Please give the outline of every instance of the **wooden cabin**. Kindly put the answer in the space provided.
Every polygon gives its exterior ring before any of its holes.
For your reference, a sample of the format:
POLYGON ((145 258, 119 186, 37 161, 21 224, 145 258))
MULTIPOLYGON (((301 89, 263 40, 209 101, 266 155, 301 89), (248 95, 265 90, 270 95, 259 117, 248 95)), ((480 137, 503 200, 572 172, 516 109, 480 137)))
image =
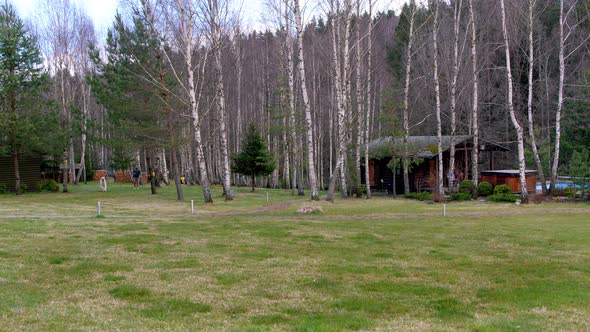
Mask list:
MULTIPOLYGON (((485 181, 490 183, 495 186, 504 184, 508 185, 511 189, 513 193, 521 193, 520 174, 519 170, 486 170, 481 172, 481 181, 485 181)), ((530 193, 534 193, 536 191, 537 175, 537 171, 533 170, 526 170, 525 173, 527 191, 530 193)))
MULTIPOLYGON (((369 168, 369 181, 372 188, 375 192, 385 192, 389 194, 403 194, 403 177, 401 165, 397 165, 394 173, 388 166, 394 156, 399 159, 405 149, 401 138, 384 137, 370 142, 369 147, 370 151, 369 168)), ((437 159, 438 153, 438 136, 409 136, 408 141, 408 151, 412 164, 409 175, 410 185, 410 192, 430 191, 436 187, 438 175, 437 159)), ((463 136, 455 136, 455 165, 454 182, 455 186, 463 180, 471 178, 471 155, 473 147, 471 136, 461 135, 463 136)), ((448 187, 448 173, 450 157, 451 136, 442 136, 443 153, 444 187, 448 187)), ((496 151, 508 151, 508 149, 496 144, 487 142, 479 147, 481 152, 488 152, 490 156, 496 151)), ((365 183, 363 170, 361 181, 365 183)))
MULTIPOLYGON (((21 184, 25 183, 27 187, 27 191, 31 191, 35 190, 35 186, 41 181, 41 157, 35 157, 21 156, 19 159, 19 165, 21 184)), ((12 156, 0 156, 0 184, 4 185, 8 191, 16 192, 16 183, 14 173, 14 164, 12 156)))

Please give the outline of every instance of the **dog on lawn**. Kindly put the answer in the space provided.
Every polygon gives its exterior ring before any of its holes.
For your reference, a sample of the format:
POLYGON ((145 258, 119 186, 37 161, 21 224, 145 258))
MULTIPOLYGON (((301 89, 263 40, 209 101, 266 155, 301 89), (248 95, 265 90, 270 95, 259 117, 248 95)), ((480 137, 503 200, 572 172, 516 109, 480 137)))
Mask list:
POLYGON ((99 181, 99 184, 102 191, 105 192, 107 191, 107 181, 105 177, 101 177, 99 181))

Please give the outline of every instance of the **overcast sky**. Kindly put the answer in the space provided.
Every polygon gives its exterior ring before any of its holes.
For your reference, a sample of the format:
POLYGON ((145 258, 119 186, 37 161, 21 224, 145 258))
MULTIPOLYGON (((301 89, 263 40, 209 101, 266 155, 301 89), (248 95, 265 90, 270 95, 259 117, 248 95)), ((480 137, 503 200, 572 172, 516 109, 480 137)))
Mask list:
MULTIPOLYGON (((71 0, 80 6, 93 20, 96 30, 104 32, 110 27, 114 16, 121 0, 71 0)), ((263 4, 266 0, 234 0, 235 3, 243 3, 242 10, 243 24, 248 28, 263 29, 267 25, 264 21, 263 17, 265 12, 263 4)), ((21 18, 28 19, 35 15, 39 14, 37 9, 41 7, 40 4, 48 0, 8 0, 16 9, 21 18)), ((394 9, 397 11, 406 0, 374 0, 376 3, 375 10, 382 10, 388 8, 394 9)), ((319 3, 323 1, 307 1, 303 0, 302 3, 308 3, 308 11, 315 11, 319 10, 319 6, 314 6, 313 3, 319 3)))

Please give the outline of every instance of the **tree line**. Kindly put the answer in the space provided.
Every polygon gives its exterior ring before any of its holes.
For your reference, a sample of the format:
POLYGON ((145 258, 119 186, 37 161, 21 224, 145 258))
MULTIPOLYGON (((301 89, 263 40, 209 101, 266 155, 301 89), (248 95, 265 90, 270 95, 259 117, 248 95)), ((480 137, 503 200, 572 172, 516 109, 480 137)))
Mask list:
MULTIPOLYGON (((268 27, 264 31, 246 30, 241 13, 228 2, 220 0, 140 0, 127 2, 114 19, 105 40, 99 40, 87 15, 70 0, 48 1, 42 19, 24 24, 7 4, 2 7, 2 75, 0 86, 2 99, 0 153, 12 155, 16 163, 20 154, 41 151, 72 176, 75 184, 90 170, 109 167, 123 170, 135 163, 162 173, 165 182, 175 182, 178 199, 183 199, 181 175, 202 186, 204 202, 212 202, 209 185, 222 184, 226 200, 233 199, 232 185, 245 185, 251 179, 233 171, 231 156, 239 152, 249 125, 258 127, 277 167, 270 175, 257 178, 259 184, 284 189, 319 200, 319 190, 327 188, 329 201, 338 189, 343 197, 372 195, 368 181, 362 187, 361 178, 369 179, 368 160, 372 157, 368 142, 378 137, 397 136, 403 141, 395 149, 392 166, 402 172, 405 192, 409 192, 409 172, 413 164, 407 141, 412 134, 438 136, 437 151, 442 151, 442 136, 470 135, 472 142, 472 167, 467 173, 476 183, 482 162, 479 147, 486 143, 513 147, 515 157, 502 161, 506 167, 519 168, 523 182, 525 168, 536 168, 542 181, 550 181, 552 190, 559 174, 567 174, 573 153, 587 150, 590 141, 588 41, 590 34, 589 0, 435 0, 406 3, 399 12, 376 10, 374 0, 324 0, 305 5, 319 9, 312 14, 303 12, 300 0, 274 0, 266 3, 268 27), (15 62, 29 65, 29 75, 9 66, 15 62), (30 48, 27 60, 10 56, 30 48)), ((443 168, 455 172, 455 148, 451 142, 451 160, 447 166, 438 158, 439 180, 433 191, 443 192, 443 168)), ((67 191, 67 175, 62 188, 67 191)))

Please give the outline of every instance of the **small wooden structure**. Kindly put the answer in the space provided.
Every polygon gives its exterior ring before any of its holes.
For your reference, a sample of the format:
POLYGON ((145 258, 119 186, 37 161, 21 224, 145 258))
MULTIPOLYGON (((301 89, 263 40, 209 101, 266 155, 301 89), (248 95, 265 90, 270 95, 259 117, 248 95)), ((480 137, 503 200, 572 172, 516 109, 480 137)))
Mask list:
MULTIPOLYGON (((388 166, 395 150, 396 157, 399 158, 404 149, 402 139, 398 137, 394 141, 390 136, 370 141, 369 182, 374 191, 400 194, 403 193, 403 174, 400 166, 396 167, 395 174, 388 166)), ((409 136, 408 141, 408 152, 411 158, 421 161, 412 166, 409 174, 410 190, 414 192, 429 191, 436 186, 438 168, 436 166, 438 137, 434 136, 409 136)), ((455 162, 456 184, 468 176, 472 146, 470 136, 455 136, 455 162)), ((451 140, 450 136, 442 136, 444 172, 445 187, 448 180, 446 174, 449 163, 451 140)), ((361 174, 361 182, 365 184, 364 170, 361 174)))
MULTIPOLYGON (((35 186, 41 181, 41 157, 35 157, 21 156, 19 159, 19 165, 21 184, 26 184, 28 192, 35 190, 35 186)), ((16 192, 14 170, 14 164, 12 156, 0 156, 0 184, 5 185, 7 190, 12 192, 16 192)))
MULTIPOLYGON (((485 181, 490 183, 495 186, 504 184, 509 185, 513 193, 520 193, 521 191, 519 170, 486 170, 480 172, 481 176, 481 181, 485 181)), ((537 171, 533 170, 526 170, 525 173, 527 192, 535 192, 536 188, 537 178, 537 171)))
MULTIPOLYGON (((394 154, 396 158, 400 158, 405 149, 401 138, 384 137, 369 142, 370 153, 369 168, 369 182, 373 190, 399 194, 403 192, 403 177, 401 166, 397 166, 394 173, 388 166, 394 154)), ((438 171, 437 163, 438 153, 438 136, 409 136, 407 146, 409 157, 418 162, 411 167, 409 173, 410 191, 430 191, 436 187, 438 171)), ((463 180, 471 178, 471 156, 473 148, 472 137, 464 135, 457 135, 454 140, 455 148, 455 162, 454 187, 463 180)), ((444 172, 443 181, 443 186, 448 187, 448 172, 450 160, 451 136, 443 136, 442 140, 444 172)), ((480 154, 488 151, 491 159, 490 166, 494 168, 493 153, 510 151, 507 148, 491 142, 484 142, 479 147, 480 154)), ((366 183, 364 170, 361 174, 361 182, 366 183)))

